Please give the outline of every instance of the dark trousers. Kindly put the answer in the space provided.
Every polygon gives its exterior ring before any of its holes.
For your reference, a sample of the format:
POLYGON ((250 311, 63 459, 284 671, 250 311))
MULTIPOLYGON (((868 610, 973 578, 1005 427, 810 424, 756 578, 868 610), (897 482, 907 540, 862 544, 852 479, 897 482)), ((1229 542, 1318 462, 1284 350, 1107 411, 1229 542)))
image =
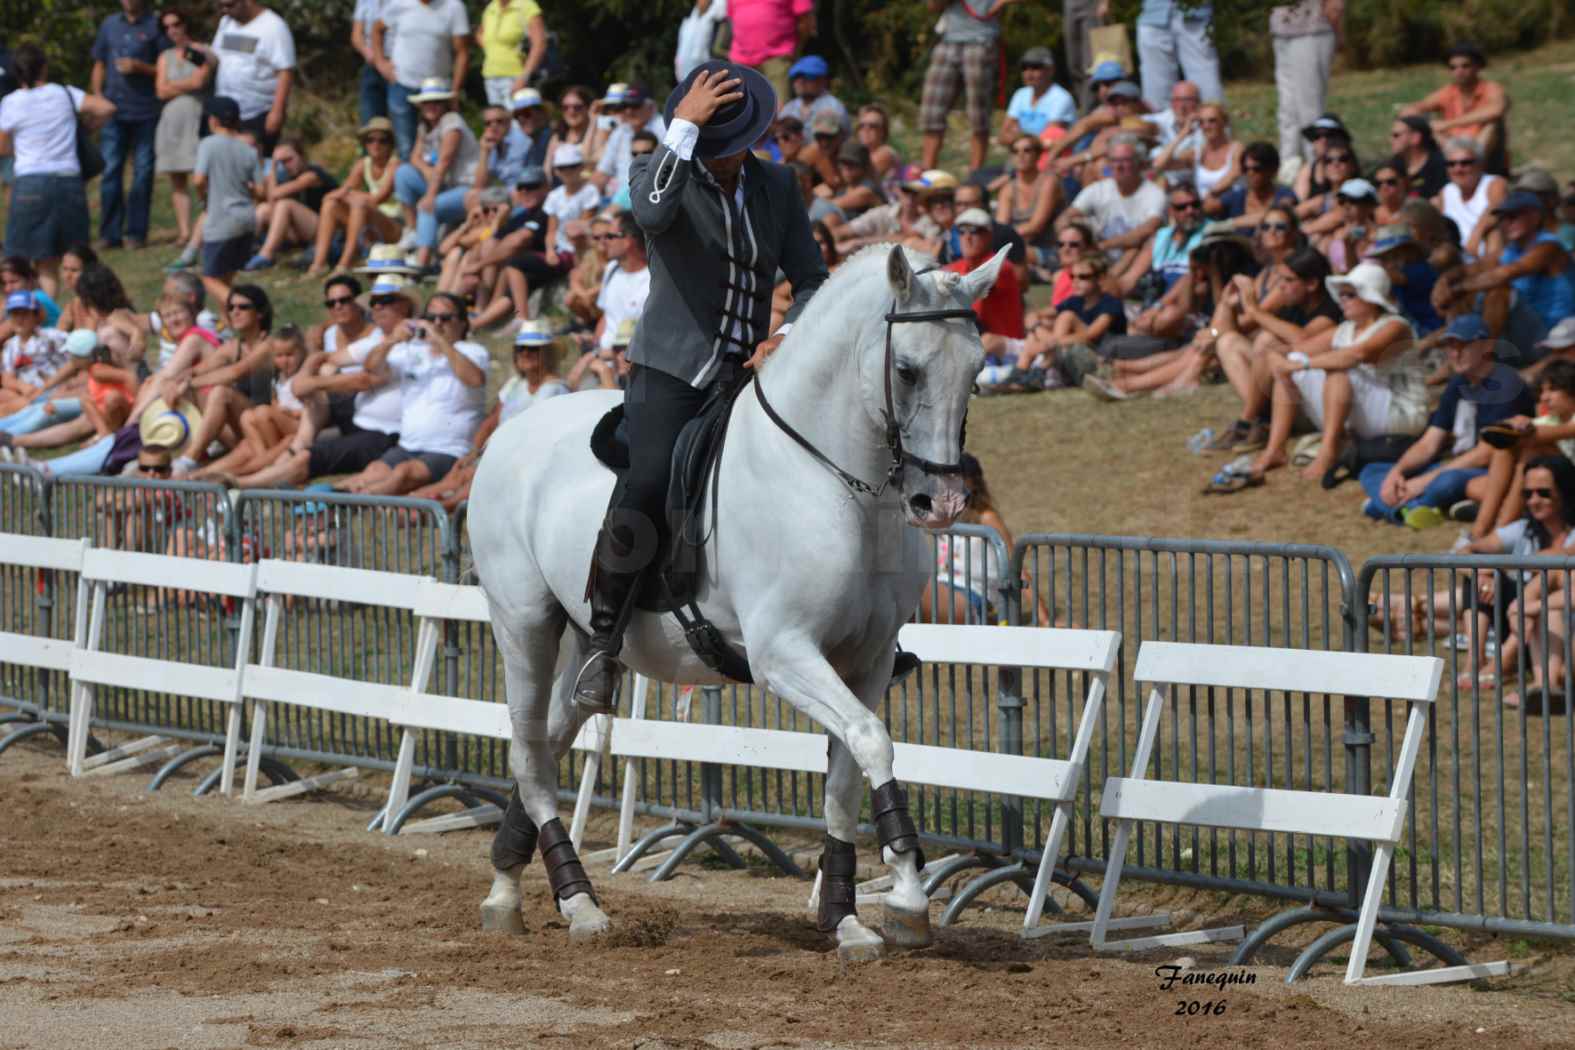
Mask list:
POLYGON ((106 168, 100 180, 100 229, 103 240, 118 247, 124 237, 134 242, 145 242, 148 235, 155 174, 155 133, 158 122, 156 118, 139 121, 110 120, 100 131, 100 144, 106 168), (133 166, 129 201, 124 198, 124 169, 128 158, 133 166))
POLYGON ((709 388, 697 389, 680 379, 659 370, 632 365, 625 397, 625 417, 631 464, 615 488, 609 506, 608 523, 626 557, 618 557, 619 564, 607 564, 604 568, 617 573, 639 572, 659 559, 667 544, 669 533, 665 510, 674 445, 683 427, 699 414, 709 394, 709 388))

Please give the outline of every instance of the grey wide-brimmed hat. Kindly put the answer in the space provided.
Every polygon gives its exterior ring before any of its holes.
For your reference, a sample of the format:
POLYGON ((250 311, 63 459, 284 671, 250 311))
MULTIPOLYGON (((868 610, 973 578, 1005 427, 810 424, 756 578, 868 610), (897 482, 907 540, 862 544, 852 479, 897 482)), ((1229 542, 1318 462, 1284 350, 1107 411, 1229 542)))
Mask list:
POLYGON ((777 105, 776 93, 764 76, 751 68, 719 60, 712 60, 700 64, 672 90, 662 110, 665 122, 670 125, 678 105, 702 73, 721 71, 740 80, 743 98, 719 109, 701 129, 694 156, 701 159, 730 156, 747 151, 757 142, 774 121, 777 105))

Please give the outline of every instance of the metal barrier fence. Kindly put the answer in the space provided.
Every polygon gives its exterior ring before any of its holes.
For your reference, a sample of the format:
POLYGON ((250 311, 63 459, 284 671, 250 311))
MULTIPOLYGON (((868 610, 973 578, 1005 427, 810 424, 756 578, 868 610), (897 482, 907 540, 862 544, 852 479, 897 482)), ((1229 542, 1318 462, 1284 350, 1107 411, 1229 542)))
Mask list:
MULTIPOLYGON (((1022 537, 1013 556, 1013 573, 1028 582, 1044 614, 1025 609, 1025 622, 1039 622, 1046 612, 1057 626, 1119 630, 1123 637, 1120 670, 1112 681, 1101 728, 1094 741, 1070 835, 1068 868, 1102 872, 1115 827, 1098 816, 1102 783, 1110 775, 1128 775, 1146 695, 1135 695, 1131 672, 1138 650, 1147 640, 1348 650, 1353 640, 1347 600, 1355 577, 1344 555, 1328 547, 1037 534, 1022 537)), ((1340 737, 1345 712, 1330 697, 1273 697, 1213 689, 1174 690, 1148 775, 1158 779, 1344 791, 1350 789, 1340 737)), ((1344 842, 1145 824, 1133 835, 1124 869, 1138 877, 1205 888, 1340 903, 1351 880, 1344 842)), ((1019 717, 1028 754, 1064 759, 1081 714, 1087 684, 1069 675, 1033 672, 1025 684, 1019 717)), ((1052 809, 1038 804, 1027 815, 1026 842, 1037 849, 1047 832, 1052 809)))
MULTIPOLYGON (((1504 932, 1568 937, 1575 934, 1575 724, 1568 712, 1572 671, 1570 595, 1575 594, 1575 558, 1406 556, 1375 558, 1364 565, 1357 592, 1377 633, 1362 637, 1369 650, 1437 655, 1445 659, 1445 679, 1416 772, 1403 852, 1397 858, 1385 895, 1390 909, 1412 920, 1504 932)), ((1378 719, 1373 742, 1380 755, 1392 755, 1403 726, 1399 718, 1378 719)))
MULTIPOLYGON (((1521 681, 1557 683, 1561 697, 1575 691, 1569 616, 1462 594, 1457 576, 1483 568, 1544 593, 1570 594, 1575 559, 1378 558, 1356 578, 1343 554, 1324 547, 1035 534, 1008 551, 992 530, 962 526, 932 539, 933 577, 920 617, 937 622, 1025 623, 1121 630, 1124 645, 1071 830, 1069 868, 1101 871, 1113 829, 1097 817, 1103 778, 1128 770, 1142 704, 1129 675, 1137 650, 1147 639, 1342 649, 1367 647, 1367 609, 1382 632, 1373 649, 1444 654, 1449 670, 1413 795, 1406 842, 1389 882, 1386 915, 1396 919, 1565 937, 1575 934, 1575 727, 1504 707, 1505 679, 1454 686, 1470 661, 1530 641, 1503 658, 1521 681)), ((433 503, 314 492, 226 493, 215 486, 96 478, 47 482, 24 468, 0 467, 0 531, 75 537, 134 550, 240 560, 273 556, 474 583, 461 509, 452 519, 433 503)), ((1372 791, 1371 771, 1393 761, 1404 712, 1372 712, 1361 698, 1242 695, 1220 690, 1177 690, 1150 775, 1172 779, 1350 791, 1372 791)), ((888 692, 881 711, 896 741, 1065 758, 1087 691, 1083 676, 980 666, 930 666, 888 692)), ((1342 905, 1364 858, 1341 841, 1150 826, 1134 837, 1126 868, 1131 876, 1204 888, 1342 905)), ((823 777, 727 767, 707 793, 699 766, 647 760, 634 766, 644 813, 701 822, 716 801, 736 820, 768 826, 821 829, 823 777)), ((302 601, 289 609, 277 656, 280 665, 403 685, 413 660, 417 628, 410 614, 345 603, 302 601)), ((198 600, 173 582, 162 590, 136 588, 113 595, 105 648, 221 666, 233 657, 235 609, 198 600)), ((1034 855, 1047 833, 1050 811, 1036 802, 914 787, 915 815, 926 835, 943 844, 1016 856, 1034 855)), ((282 757, 390 768, 399 734, 385 723, 293 708, 276 715, 269 751, 282 757)), ((223 729, 217 706, 165 694, 104 689, 99 709, 108 727, 212 741, 223 729)), ((70 623, 76 581, 59 574, 0 569, 0 629, 42 634, 70 623)), ((430 687, 452 695, 503 702, 501 665, 486 624, 451 624, 430 687)), ((415 775, 430 781, 500 786, 508 775, 506 744, 430 732, 419 740, 415 775)), ((820 731, 796 710, 761 688, 736 686, 709 707, 721 724, 820 731)), ((0 666, 0 700, 35 717, 64 717, 66 683, 0 666)), ((699 695, 661 685, 648 697, 646 717, 693 721, 699 695)), ((622 788, 619 763, 603 764, 594 798, 612 805, 622 788)), ((570 756, 559 773, 564 793, 577 784, 584 757, 570 756)))

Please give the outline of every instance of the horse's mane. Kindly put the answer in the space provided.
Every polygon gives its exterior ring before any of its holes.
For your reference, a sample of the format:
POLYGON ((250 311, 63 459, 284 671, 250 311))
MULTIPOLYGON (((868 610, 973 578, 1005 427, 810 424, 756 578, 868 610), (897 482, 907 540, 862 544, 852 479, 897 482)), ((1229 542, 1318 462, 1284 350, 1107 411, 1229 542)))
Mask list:
MULTIPOLYGON (((844 259, 842 264, 830 277, 823 289, 839 288, 867 276, 866 271, 877 271, 884 283, 886 263, 895 242, 878 242, 860 248, 844 259)), ((930 270, 934 277, 928 282, 920 281, 921 285, 927 283, 933 291, 948 291, 961 275, 942 272, 936 259, 931 255, 903 246, 903 250, 912 269, 916 274, 930 270)), ((810 302, 813 309, 815 300, 810 302)))

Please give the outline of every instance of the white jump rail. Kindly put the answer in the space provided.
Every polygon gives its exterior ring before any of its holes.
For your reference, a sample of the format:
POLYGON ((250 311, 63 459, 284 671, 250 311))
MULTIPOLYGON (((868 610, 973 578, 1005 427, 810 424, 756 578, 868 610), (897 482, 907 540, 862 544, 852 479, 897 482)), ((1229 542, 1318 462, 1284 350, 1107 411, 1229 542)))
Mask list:
MULTIPOLYGON (((419 619, 417 653, 409 689, 404 692, 391 719, 404 728, 383 822, 384 831, 391 833, 393 818, 408 802, 417 734, 421 730, 443 731, 509 742, 513 736, 507 703, 474 700, 430 692, 428 686, 446 621, 490 623, 490 608, 480 587, 442 583, 426 578, 416 583, 411 607, 419 619)), ((578 850, 588 817, 592 794, 610 729, 610 719, 598 715, 587 722, 574 741, 574 749, 588 752, 570 829, 571 839, 578 850)), ((494 822, 502 817, 495 807, 485 806, 452 817, 434 818, 430 830, 456 829, 494 822)))
MULTIPOLYGON (((68 765, 72 776, 132 767, 157 758, 150 751, 98 769, 86 764, 85 752, 93 714, 96 687, 123 687, 213 700, 228 705, 221 793, 230 794, 242 723, 242 673, 251 642, 255 615, 255 565, 167 555, 88 548, 82 556, 81 580, 91 595, 90 621, 84 643, 70 652, 69 669, 72 683, 71 722, 68 734, 68 765), (100 651, 106 624, 108 589, 115 584, 182 590, 229 597, 240 602, 241 615, 235 663, 227 668, 170 660, 117 654, 100 651)), ((79 600, 79 618, 86 603, 79 600)))
MULTIPOLYGON (((0 631, 0 663, 69 674, 72 653, 84 645, 88 634, 89 610, 89 589, 85 579, 80 576, 85 556, 91 543, 86 539, 75 540, 4 534, 0 562, 6 565, 36 570, 51 570, 78 574, 77 597, 71 635, 67 638, 0 631)), ((70 752, 71 733, 75 725, 74 721, 68 728, 68 756, 70 752)))
POLYGON ((1362 897, 1345 984, 1431 984, 1510 972, 1507 963, 1477 964, 1364 978, 1365 966, 1394 850, 1402 835, 1411 784, 1430 705, 1435 701, 1444 664, 1439 658, 1146 641, 1140 649, 1134 680, 1151 685, 1129 777, 1110 776, 1103 789, 1101 815, 1118 821, 1090 940, 1096 950, 1131 950, 1240 939, 1245 931, 1239 927, 1159 935, 1114 942, 1107 939, 1129 838, 1136 821, 1208 826, 1253 832, 1288 833, 1369 840, 1375 846, 1372 869, 1362 897), (1409 716, 1387 796, 1151 780, 1146 773, 1170 690, 1174 685, 1336 696, 1359 696, 1410 703, 1409 716))

